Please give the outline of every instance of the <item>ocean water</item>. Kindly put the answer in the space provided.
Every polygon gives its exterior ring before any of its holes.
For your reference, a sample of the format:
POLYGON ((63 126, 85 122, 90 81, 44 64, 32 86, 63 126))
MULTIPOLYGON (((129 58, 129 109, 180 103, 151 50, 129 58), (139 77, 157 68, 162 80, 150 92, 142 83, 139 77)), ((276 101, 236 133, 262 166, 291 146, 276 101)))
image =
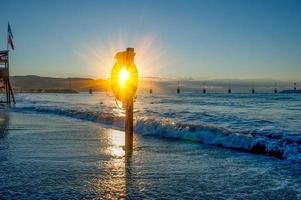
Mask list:
MULTIPOLYGON (((138 94, 135 104, 135 133, 143 135, 151 135, 157 137, 162 137, 187 140, 244 151, 270 156, 301 163, 301 95, 291 94, 215 94, 183 93, 179 95, 174 94, 160 95, 138 94)), ((95 93, 91 95, 87 93, 79 94, 18 94, 17 99, 18 104, 11 110, 18 112, 40 113, 64 116, 85 120, 106 125, 116 129, 123 129, 124 114, 120 103, 115 101, 113 97, 105 93, 95 93)))
POLYGON ((301 100, 301 95, 273 94, 201 94, 183 93, 179 95, 152 95, 146 94, 138 95, 135 104, 135 120, 134 151, 132 156, 126 156, 123 150, 124 139, 123 124, 124 114, 119 103, 106 93, 82 94, 17 94, 17 105, 10 108, 3 106, 0 111, 0 199, 148 199, 301 199, 301 193, 301 100))
POLYGON ((289 161, 263 155, 256 155, 236 150, 199 143, 187 140, 163 138, 134 134, 135 149, 130 157, 123 152, 124 132, 96 123, 85 120, 80 120, 70 117, 28 112, 24 113, 7 111, 1 112, 0 153, 0 199, 122 199, 256 199, 263 200, 288 199, 301 199, 301 173, 300 166, 289 161))

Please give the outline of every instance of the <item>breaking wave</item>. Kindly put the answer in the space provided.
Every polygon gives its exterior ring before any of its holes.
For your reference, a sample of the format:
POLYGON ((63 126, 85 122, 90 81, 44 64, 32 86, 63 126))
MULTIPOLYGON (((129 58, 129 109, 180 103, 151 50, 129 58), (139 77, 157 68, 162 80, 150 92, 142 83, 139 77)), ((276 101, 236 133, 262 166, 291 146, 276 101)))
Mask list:
MULTIPOLYGON (((157 118, 142 117, 135 119, 135 125, 134 129, 136 133, 143 135, 148 135, 162 137, 166 138, 181 139, 204 143, 205 144, 213 145, 250 152, 257 154, 263 154, 276 157, 282 159, 295 160, 293 161, 301 162, 301 136, 299 135, 280 136, 272 133, 268 134, 263 134, 252 132, 235 132, 222 128, 216 126, 196 125, 180 123, 176 123, 167 119, 158 120, 157 118)), ((124 118, 121 116, 115 116, 111 113, 107 113, 87 110, 81 110, 79 106, 78 109, 72 108, 66 108, 46 106, 28 106, 24 107, 18 107, 14 108, 14 111, 19 112, 34 112, 64 116, 84 120, 100 123, 118 128, 120 129, 124 127, 124 118)))

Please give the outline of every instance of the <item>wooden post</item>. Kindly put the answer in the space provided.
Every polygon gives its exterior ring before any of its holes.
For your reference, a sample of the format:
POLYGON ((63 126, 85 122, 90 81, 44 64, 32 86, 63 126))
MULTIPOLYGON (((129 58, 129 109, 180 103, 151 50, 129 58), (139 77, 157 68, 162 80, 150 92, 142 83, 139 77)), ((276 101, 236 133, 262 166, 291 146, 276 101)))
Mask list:
POLYGON ((128 151, 132 151, 133 149, 133 97, 131 97, 128 101, 126 107, 125 125, 125 149, 128 151))
POLYGON ((122 105, 125 110, 125 145, 124 150, 125 148, 126 153, 131 153, 133 149, 133 117, 134 99, 138 84, 138 74, 136 66, 134 63, 134 57, 135 55, 134 48, 127 48, 126 51, 120 52, 115 55, 116 62, 113 68, 112 67, 111 80, 112 90, 117 100, 122 101, 122 105), (126 71, 128 74, 126 82, 120 85, 120 76, 125 74, 120 74, 124 67, 126 67, 126 71))
POLYGON ((9 51, 7 50, 5 51, 0 51, 0 65, 3 66, 4 64, 4 67, 0 67, 0 77, 3 81, 3 87, 5 90, 6 99, 6 103, 10 104, 12 100, 14 104, 15 103, 15 99, 13 90, 10 82, 9 71, 9 51))
POLYGON ((9 100, 9 93, 8 82, 9 81, 5 80, 5 86, 6 98, 6 102, 9 103, 10 103, 9 100))
POLYGON ((7 89, 8 98, 8 102, 10 105, 11 101, 10 92, 9 81, 7 81, 7 85, 8 91, 7 89))
POLYGON ((12 98, 14 104, 16 104, 15 95, 14 97, 14 92, 10 83, 11 82, 8 83, 9 87, 10 94, 12 98))

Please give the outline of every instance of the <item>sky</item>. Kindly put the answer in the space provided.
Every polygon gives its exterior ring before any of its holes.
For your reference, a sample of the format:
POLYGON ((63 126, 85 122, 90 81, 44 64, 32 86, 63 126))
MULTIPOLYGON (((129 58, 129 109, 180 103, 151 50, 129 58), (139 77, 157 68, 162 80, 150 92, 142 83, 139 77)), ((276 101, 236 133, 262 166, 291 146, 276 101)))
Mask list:
POLYGON ((34 75, 58 77, 82 77, 99 78, 108 77, 114 61, 113 57, 118 51, 122 51, 129 47, 135 48, 136 54, 136 63, 140 76, 206 79, 254 79, 301 80, 301 1, 284 0, 280 1, 274 0, 170 0, 111 1, 91 0, 11 0, 1 1, 0 24, 0 49, 6 49, 7 31, 7 23, 10 22, 14 37, 15 51, 10 52, 11 75, 34 75))

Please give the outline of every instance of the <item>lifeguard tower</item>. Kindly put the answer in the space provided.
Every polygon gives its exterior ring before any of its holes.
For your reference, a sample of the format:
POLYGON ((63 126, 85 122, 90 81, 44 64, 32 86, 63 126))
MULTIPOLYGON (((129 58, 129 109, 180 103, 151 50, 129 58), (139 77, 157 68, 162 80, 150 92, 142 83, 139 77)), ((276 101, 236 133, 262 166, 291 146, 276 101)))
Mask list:
POLYGON ((3 93, 7 96, 3 99, 6 99, 6 101, 4 100, 0 100, 0 103, 4 103, 11 104, 11 100, 15 105, 15 99, 14 95, 10 81, 9 70, 9 50, 3 50, 5 51, 0 51, 0 90, 3 95, 3 93))

